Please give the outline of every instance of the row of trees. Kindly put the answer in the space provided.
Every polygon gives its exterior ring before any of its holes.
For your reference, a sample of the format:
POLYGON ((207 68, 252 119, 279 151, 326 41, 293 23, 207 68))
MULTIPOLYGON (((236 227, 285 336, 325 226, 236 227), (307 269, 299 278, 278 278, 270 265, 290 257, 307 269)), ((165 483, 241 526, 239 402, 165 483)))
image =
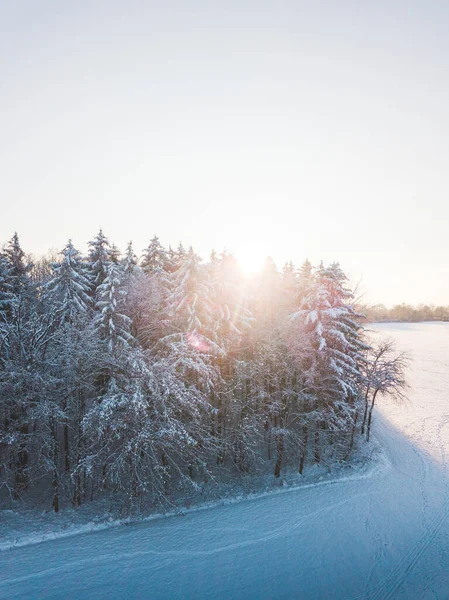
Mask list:
POLYGON ((70 240, 55 262, 27 260, 16 233, 0 255, 0 486, 12 499, 41 496, 58 511, 62 501, 78 505, 104 492, 118 492, 129 501, 171 502, 180 493, 186 494, 243 473, 262 473, 271 470, 277 478, 288 465, 302 473, 307 464, 346 460, 361 433, 369 437, 373 407, 378 394, 391 393, 402 396, 404 357, 395 355, 393 346, 371 346, 363 332, 362 316, 356 312, 345 275, 337 263, 315 268, 307 261, 298 270, 289 262, 280 273, 271 259, 267 259, 263 271, 250 282, 244 280, 233 255, 212 253, 209 262, 203 263, 192 248, 165 249, 155 236, 139 261, 130 242, 123 256, 100 231, 83 257, 70 240))
POLYGON ((365 306, 361 309, 370 322, 413 322, 436 321, 449 321, 449 306, 431 306, 422 304, 415 306, 403 303, 389 308, 382 304, 370 305, 365 306))

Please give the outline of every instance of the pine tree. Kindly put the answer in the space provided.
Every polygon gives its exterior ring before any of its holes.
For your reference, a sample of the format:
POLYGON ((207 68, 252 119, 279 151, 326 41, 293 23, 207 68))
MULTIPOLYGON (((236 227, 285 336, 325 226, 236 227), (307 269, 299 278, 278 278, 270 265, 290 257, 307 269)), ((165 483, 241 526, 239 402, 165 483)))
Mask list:
POLYGON ((2 255, 5 264, 4 271, 7 272, 8 286, 14 298, 26 297, 29 301, 34 294, 30 274, 34 264, 26 260, 25 254, 21 247, 17 233, 15 233, 4 249, 2 255))
POLYGON ((12 294, 13 288, 11 281, 11 268, 6 258, 0 254, 0 328, 1 326, 1 322, 7 318, 7 314, 11 312, 11 304, 13 296, 12 294))
POLYGON ((235 352, 240 345, 242 339, 248 332, 255 321, 248 307, 249 302, 237 259, 231 254, 224 252, 219 256, 213 251, 208 266, 209 294, 212 304, 212 318, 214 326, 214 339, 228 352, 235 352))
POLYGON ((125 279, 128 280, 135 274, 138 261, 137 257, 134 251, 132 241, 130 241, 127 246, 124 258, 122 260, 122 268, 124 275, 125 279))
POLYGON ((363 316, 355 311, 353 304, 353 293, 347 286, 347 278, 341 269, 339 263, 332 263, 327 269, 320 268, 317 276, 318 282, 326 291, 329 308, 326 312, 329 321, 327 345, 332 347, 334 354, 334 361, 338 372, 342 374, 344 379, 344 384, 340 383, 340 388, 346 390, 346 396, 356 397, 362 369, 365 359, 364 355, 369 348, 362 338, 361 334, 363 329, 361 323, 363 316))
POLYGON ((302 302, 309 293, 314 284, 315 277, 312 265, 308 259, 303 263, 298 271, 296 280, 297 286, 296 296, 297 298, 297 306, 302 302))
POLYGON ((26 260, 16 232, 4 249, 1 260, 2 266, 2 309, 0 331, 0 407, 3 424, 0 435, 0 446, 4 445, 8 457, 6 462, 14 497, 19 498, 30 482, 30 461, 36 459, 36 455, 31 453, 33 438, 30 434, 30 427, 35 407, 45 403, 46 393, 51 383, 51 377, 47 372, 48 364, 44 360, 54 331, 55 325, 52 313, 43 311, 30 275, 32 264, 26 260))
POLYGON ((166 504, 174 487, 197 487, 191 476, 193 465, 200 473, 204 471, 204 462, 201 458, 208 446, 208 434, 204 417, 208 411, 208 406, 194 387, 186 385, 173 371, 166 362, 148 362, 140 350, 136 349, 124 356, 124 363, 110 384, 101 404, 93 405, 84 422, 84 435, 91 441, 89 445, 97 451, 87 454, 81 466, 103 480, 103 484, 109 483, 127 492, 131 506, 146 494, 153 503, 166 504), (99 464, 104 464, 100 472, 98 468, 99 464))
POLYGON ((258 276, 256 283, 256 287, 254 295, 254 307, 253 311, 258 321, 260 331, 270 329, 279 316, 278 306, 278 302, 282 280, 279 272, 272 258, 267 256, 262 270, 258 276))
POLYGON ((238 363, 242 353, 242 348, 246 347, 245 339, 254 320, 248 308, 248 303, 238 262, 232 254, 224 252, 219 256, 213 251, 207 268, 208 295, 211 307, 211 320, 212 326, 209 335, 222 351, 213 360, 219 371, 219 384, 215 386, 210 400, 215 408, 213 426, 214 437, 218 447, 217 464, 222 464, 227 457, 231 458, 238 469, 244 472, 252 455, 247 443, 250 438, 249 432, 254 423, 250 406, 244 393, 237 397, 235 393, 236 389, 244 389, 239 378, 240 373, 244 372, 244 367, 238 363))
POLYGON ((110 251, 109 257, 110 261, 116 264, 120 262, 121 253, 118 247, 114 244, 112 244, 110 251))
POLYGON ((62 258, 61 262, 52 264, 53 275, 44 288, 43 301, 47 300, 51 302, 56 306, 60 322, 68 322, 73 323, 76 318, 80 315, 86 315, 89 311, 91 306, 90 291, 90 283, 87 277, 85 267, 83 263, 79 252, 74 247, 70 239, 61 253, 62 258))
POLYGON ((207 269, 200 263, 200 259, 191 247, 179 267, 170 277, 170 284, 171 292, 167 299, 166 311, 170 324, 170 332, 161 340, 160 347, 165 348, 164 353, 180 374, 202 389, 209 390, 213 388, 218 373, 212 362, 212 357, 224 355, 223 349, 216 343, 213 329, 212 308, 207 269))
POLYGON ((213 327, 211 316, 212 310, 207 270, 200 263, 200 259, 191 246, 183 262, 171 278, 171 285, 172 293, 170 293, 168 310, 172 317, 174 326, 177 331, 213 337, 210 335, 213 327))
POLYGON ((180 242, 177 249, 174 253, 174 270, 176 270, 183 264, 186 259, 187 255, 187 253, 182 243, 183 242, 180 242))
POLYGON ((178 268, 179 264, 177 252, 172 249, 171 245, 169 245, 166 258, 167 258, 166 265, 166 269, 167 273, 171 273, 173 272, 178 268))
POLYGON ((127 292, 121 286, 119 266, 112 262, 107 267, 106 277, 97 289, 97 300, 95 305, 96 313, 94 319, 94 325, 99 334, 101 339, 105 342, 110 353, 114 353, 117 348, 125 348, 134 341, 130 331, 131 324, 131 320, 122 310, 127 292))
POLYGON ((95 297, 97 288, 101 285, 106 278, 109 265, 111 261, 111 248, 108 240, 100 228, 99 232, 93 240, 88 243, 89 248, 87 265, 89 277, 91 282, 94 297, 95 297))
POLYGON ((168 259, 167 252, 160 243, 158 237, 154 236, 150 242, 149 246, 144 250, 141 267, 144 272, 148 274, 153 274, 157 272, 166 270, 168 259))
POLYGON ((314 415, 315 429, 315 459, 320 460, 319 440, 323 427, 332 431, 349 432, 358 414, 359 404, 359 389, 362 379, 361 366, 368 346, 364 343, 361 334, 360 317, 351 305, 352 292, 345 286, 347 279, 337 263, 333 263, 329 268, 321 264, 307 294, 301 302, 300 307, 290 318, 297 325, 290 334, 290 348, 299 359, 306 378, 307 393, 315 399, 314 415))
MULTIPOLYGON (((0 349, 0 361, 6 356, 9 348, 19 333, 24 333, 25 324, 37 309, 37 302, 36 287, 31 280, 30 273, 33 266, 31 262, 26 260, 25 255, 21 247, 17 233, 16 232, 0 254, 0 322, 3 331, 0 349)), ((26 349, 22 347, 22 354, 26 354, 26 349)))
POLYGON ((296 269, 291 261, 284 265, 282 273, 282 309, 286 315, 291 314, 298 300, 298 279, 296 269))

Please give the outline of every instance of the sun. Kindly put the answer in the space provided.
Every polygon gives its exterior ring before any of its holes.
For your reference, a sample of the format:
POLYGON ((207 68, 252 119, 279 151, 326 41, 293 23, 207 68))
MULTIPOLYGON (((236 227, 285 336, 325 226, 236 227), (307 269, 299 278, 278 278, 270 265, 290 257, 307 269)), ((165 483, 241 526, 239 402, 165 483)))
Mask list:
POLYGON ((264 261, 264 253, 257 248, 246 248, 236 253, 236 257, 239 265, 243 273, 247 275, 253 275, 257 273, 262 270, 264 261))

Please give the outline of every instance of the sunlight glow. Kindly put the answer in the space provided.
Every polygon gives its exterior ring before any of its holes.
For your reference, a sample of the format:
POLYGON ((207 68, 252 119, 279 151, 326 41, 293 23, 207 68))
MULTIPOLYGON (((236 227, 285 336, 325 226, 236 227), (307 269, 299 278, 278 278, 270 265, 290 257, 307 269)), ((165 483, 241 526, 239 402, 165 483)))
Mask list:
POLYGON ((251 275, 256 273, 262 270, 265 258, 265 254, 260 248, 250 247, 236 253, 239 266, 244 274, 251 275))
POLYGON ((210 346, 203 337, 195 333, 187 333, 187 339, 188 343, 196 350, 200 352, 206 352, 210 351, 210 346))

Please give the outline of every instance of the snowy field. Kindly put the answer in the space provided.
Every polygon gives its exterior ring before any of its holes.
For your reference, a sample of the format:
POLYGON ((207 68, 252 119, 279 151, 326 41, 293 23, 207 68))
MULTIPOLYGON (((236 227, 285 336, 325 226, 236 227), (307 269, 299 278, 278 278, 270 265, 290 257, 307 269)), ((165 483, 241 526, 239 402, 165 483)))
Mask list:
POLYGON ((348 599, 449 599, 449 324, 427 324, 376 325, 377 330, 394 338, 399 348, 409 351, 413 359, 409 401, 400 407, 386 403, 375 414, 375 434, 385 450, 386 461, 380 461, 376 468, 355 478, 283 492, 255 499, 157 520, 69 537, 0 552, 0 598, 47 599, 143 598, 148 599, 348 599))

